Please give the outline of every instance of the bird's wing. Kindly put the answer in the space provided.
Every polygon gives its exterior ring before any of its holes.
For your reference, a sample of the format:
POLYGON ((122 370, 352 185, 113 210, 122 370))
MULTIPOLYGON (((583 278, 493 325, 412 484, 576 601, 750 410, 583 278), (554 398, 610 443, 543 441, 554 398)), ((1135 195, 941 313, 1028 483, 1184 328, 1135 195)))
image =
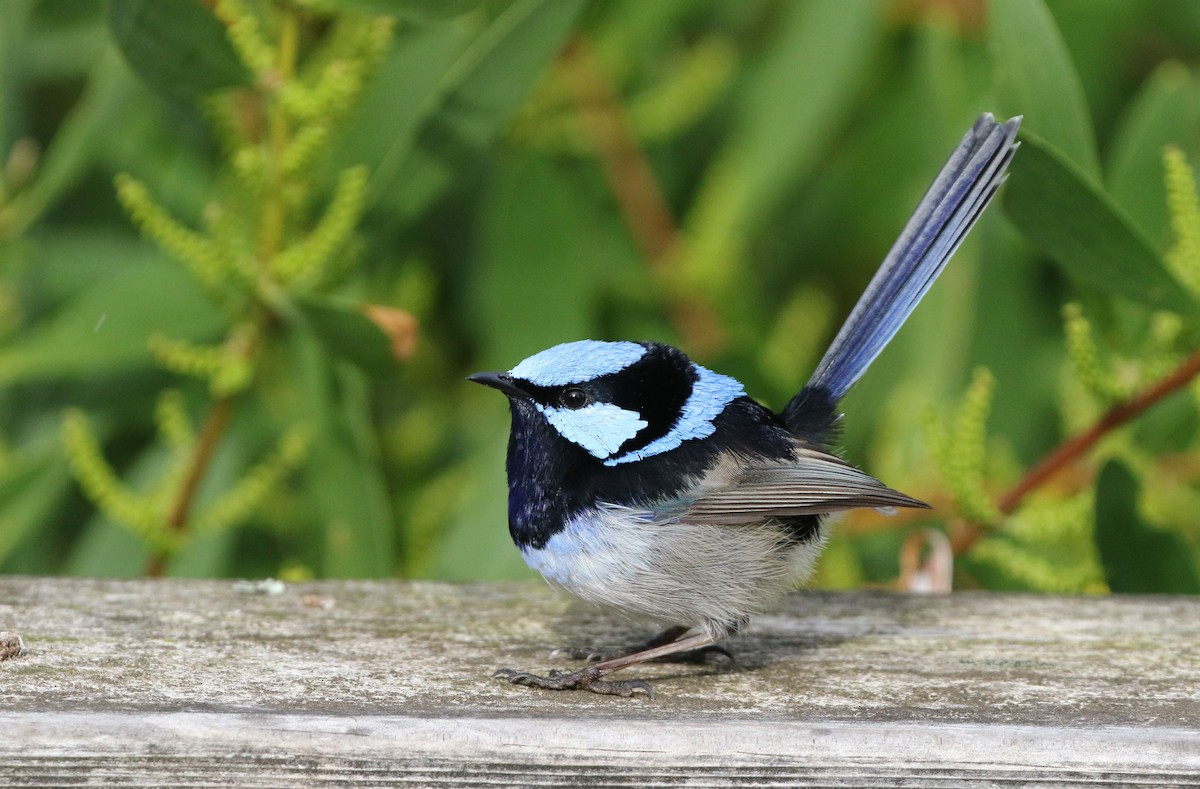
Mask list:
POLYGON ((720 482, 703 491, 687 505, 680 518, 689 522, 736 525, 767 518, 820 514, 861 507, 884 508, 896 507, 929 508, 927 504, 888 487, 879 481, 830 454, 804 448, 798 451, 796 460, 758 464, 742 464, 719 475, 720 482))

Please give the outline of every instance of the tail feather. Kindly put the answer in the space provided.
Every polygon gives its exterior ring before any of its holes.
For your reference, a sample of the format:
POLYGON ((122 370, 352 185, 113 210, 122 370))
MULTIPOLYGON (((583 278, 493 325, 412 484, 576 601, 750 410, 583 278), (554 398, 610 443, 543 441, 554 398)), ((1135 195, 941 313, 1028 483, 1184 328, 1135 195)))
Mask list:
POLYGON ((1014 140, 1022 118, 1016 117, 1000 124, 989 112, 978 119, 945 164, 806 385, 784 412, 788 422, 805 420, 798 410, 817 399, 833 404, 840 400, 870 365, 903 324, 983 212, 1006 177, 1006 169, 1019 143, 1014 140), (823 397, 812 397, 817 389, 823 397))

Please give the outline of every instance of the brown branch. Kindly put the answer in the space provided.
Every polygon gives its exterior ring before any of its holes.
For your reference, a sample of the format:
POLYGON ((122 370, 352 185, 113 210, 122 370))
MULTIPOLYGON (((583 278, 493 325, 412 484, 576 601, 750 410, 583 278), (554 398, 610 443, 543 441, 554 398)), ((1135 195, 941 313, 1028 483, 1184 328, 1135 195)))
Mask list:
MULTIPOLYGON (((1135 418, 1166 397, 1185 386, 1200 373, 1200 351, 1197 351, 1170 374, 1152 386, 1124 402, 1114 405, 1089 428, 1064 442, 1029 470, 1019 482, 1000 498, 997 505, 1001 513, 1007 515, 1014 512, 1026 496, 1084 455, 1105 436, 1135 418)), ((971 548, 986 530, 978 524, 969 524, 956 534, 953 542, 954 552, 960 554, 971 548)))
MULTIPOLYGON (((651 268, 664 275, 680 242, 678 227, 657 179, 636 137, 620 99, 606 75, 586 37, 576 33, 560 55, 560 61, 570 74, 584 128, 594 149, 618 209, 636 245, 651 268)), ((674 298, 669 305, 671 320, 689 348, 701 353, 719 351, 726 343, 726 333, 711 305, 695 298, 674 298)))
POLYGON ((674 219, 656 178, 638 143, 619 98, 610 84, 586 37, 577 33, 567 44, 560 59, 570 73, 584 129, 588 133, 620 212, 639 248, 652 265, 661 265, 673 249, 678 238, 674 219))
MULTIPOLYGON (((265 110, 268 153, 266 160, 266 198, 260 216, 258 258, 263 274, 270 274, 270 262, 277 256, 283 244, 287 205, 284 196, 286 175, 281 162, 292 136, 287 115, 277 101, 271 101, 281 86, 293 77, 297 64, 301 18, 291 10, 283 9, 279 21, 276 71, 270 76, 274 87, 257 107, 265 110)), ((193 503, 220 441, 229 423, 235 402, 235 394, 224 394, 213 402, 199 436, 184 479, 167 519, 167 526, 172 536, 179 536, 186 530, 193 503)), ((273 319, 268 309, 257 314, 255 328, 248 334, 239 334, 236 326, 226 341, 227 348, 244 359, 252 358, 257 347, 257 338, 264 325, 273 319)), ((146 575, 156 577, 165 572, 168 555, 160 551, 151 557, 146 568, 146 575)), ((254 113, 246 116, 257 121, 261 113, 254 113)))
MULTIPOLYGON (((167 526, 172 535, 180 535, 186 528, 190 512, 201 483, 206 474, 220 439, 229 423, 234 403, 234 396, 226 395, 214 401, 202 428, 185 477, 170 511, 167 521, 167 526)), ((164 573, 168 556, 160 551, 151 557, 145 571, 147 576, 158 577, 164 573)))

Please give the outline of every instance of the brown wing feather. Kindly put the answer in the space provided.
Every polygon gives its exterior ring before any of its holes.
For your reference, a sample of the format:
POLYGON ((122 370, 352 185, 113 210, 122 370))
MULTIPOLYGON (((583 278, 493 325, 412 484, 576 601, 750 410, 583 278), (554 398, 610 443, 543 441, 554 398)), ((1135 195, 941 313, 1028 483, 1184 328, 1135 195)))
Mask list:
POLYGON ((832 455, 807 448, 799 449, 797 459, 791 462, 744 466, 731 470, 723 483, 701 495, 682 513, 682 518, 690 522, 735 525, 776 517, 819 514, 864 507, 888 507, 929 508, 927 504, 888 487, 881 482, 832 455))

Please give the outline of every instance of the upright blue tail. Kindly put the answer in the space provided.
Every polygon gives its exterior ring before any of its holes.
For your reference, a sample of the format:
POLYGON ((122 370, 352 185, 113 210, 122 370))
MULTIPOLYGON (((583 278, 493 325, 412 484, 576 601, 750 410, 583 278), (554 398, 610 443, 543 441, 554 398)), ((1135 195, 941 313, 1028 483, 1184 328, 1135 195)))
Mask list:
POLYGON ((1007 166, 1019 144, 1014 141, 1021 120, 1020 116, 999 124, 990 113, 981 116, 962 140, 936 178, 801 393, 789 405, 784 414, 789 417, 806 402, 815 398, 834 406, 857 381, 906 320, 985 209, 1005 179, 1007 166))

